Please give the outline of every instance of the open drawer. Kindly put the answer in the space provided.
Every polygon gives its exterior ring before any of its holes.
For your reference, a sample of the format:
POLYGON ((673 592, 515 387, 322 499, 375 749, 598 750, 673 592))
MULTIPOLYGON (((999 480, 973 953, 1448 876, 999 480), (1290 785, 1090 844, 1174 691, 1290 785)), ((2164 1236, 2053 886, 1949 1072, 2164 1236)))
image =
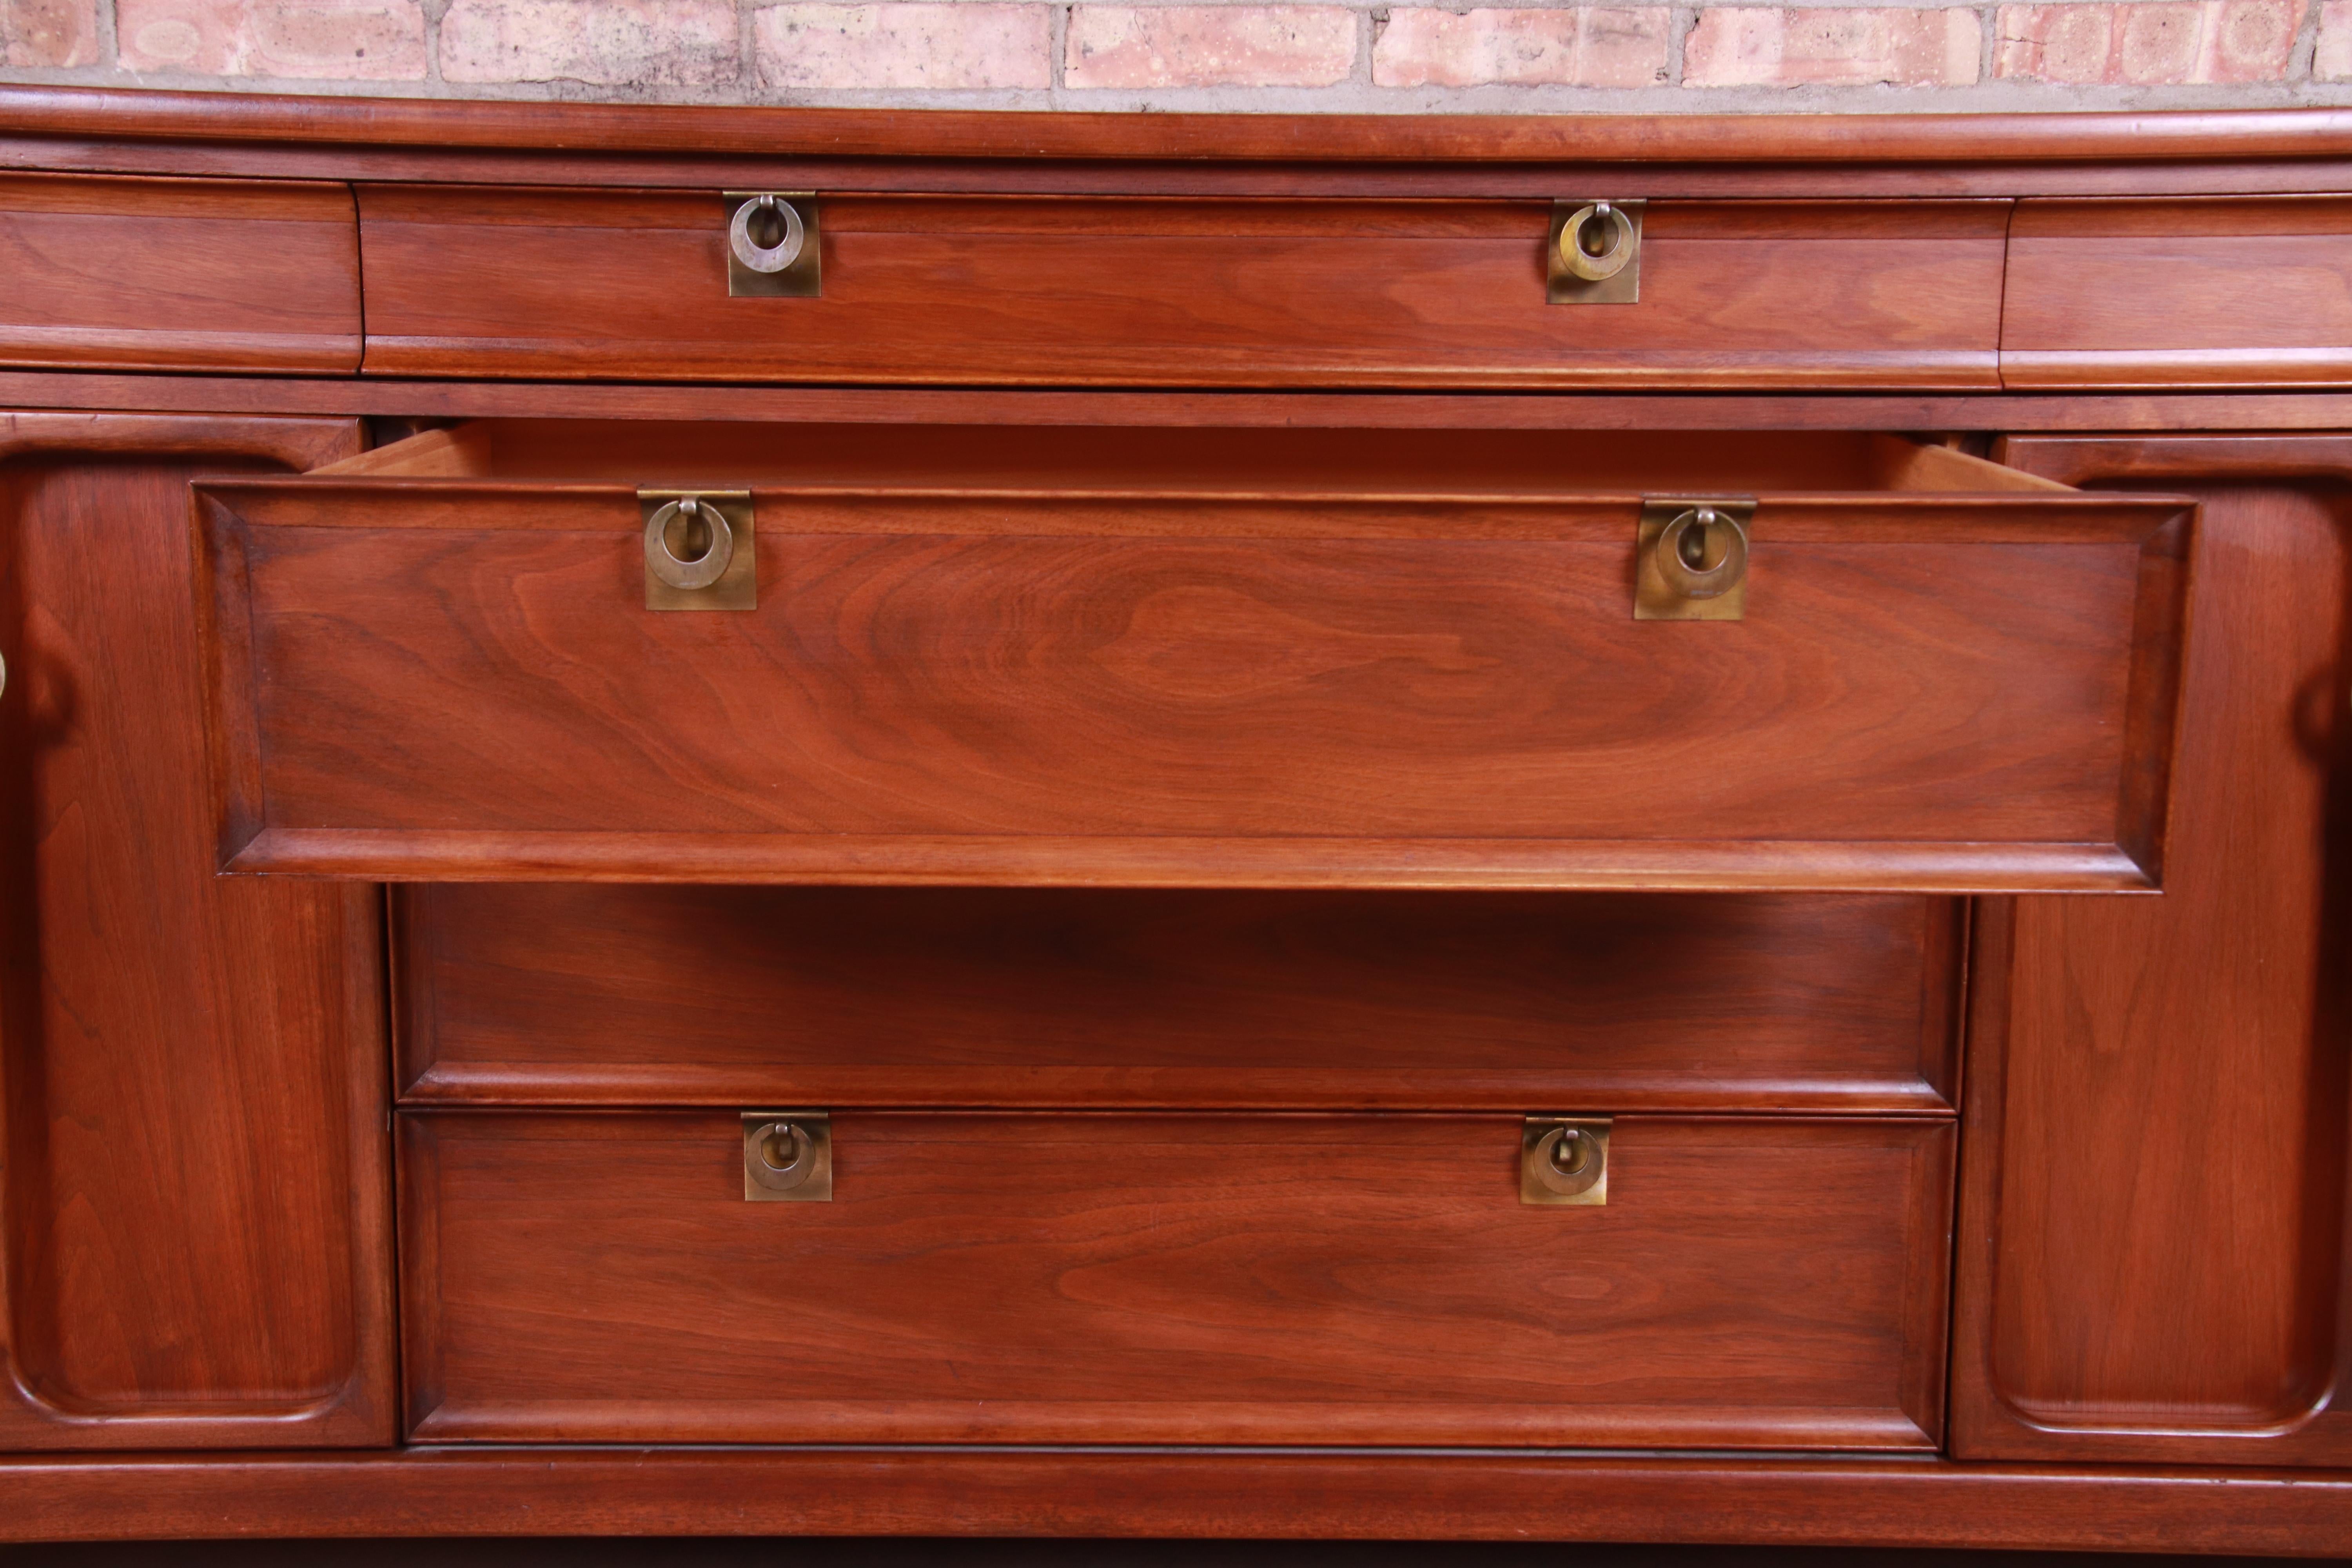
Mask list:
POLYGON ((379 879, 1972 890, 2147 889, 2158 885, 2192 503, 2078 493, 1949 451, 1861 436, 856 428, 510 424, 435 433, 310 477, 206 480, 197 487, 225 867, 379 879))

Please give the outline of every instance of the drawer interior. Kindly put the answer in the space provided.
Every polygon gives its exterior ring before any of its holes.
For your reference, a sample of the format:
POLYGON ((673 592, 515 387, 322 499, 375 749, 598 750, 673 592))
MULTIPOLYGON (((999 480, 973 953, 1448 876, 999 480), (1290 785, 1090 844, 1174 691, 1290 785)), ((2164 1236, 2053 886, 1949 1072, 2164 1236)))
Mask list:
POLYGON ((1760 494, 2068 492, 2068 487, 1949 448, 1879 433, 1836 430, 1612 430, 1181 427, 1097 425, 806 424, 751 421, 574 420, 483 418, 425 432, 315 471, 320 475, 615 482, 644 486, 798 485, 1042 487, 1067 490, 1458 494, 1760 494))

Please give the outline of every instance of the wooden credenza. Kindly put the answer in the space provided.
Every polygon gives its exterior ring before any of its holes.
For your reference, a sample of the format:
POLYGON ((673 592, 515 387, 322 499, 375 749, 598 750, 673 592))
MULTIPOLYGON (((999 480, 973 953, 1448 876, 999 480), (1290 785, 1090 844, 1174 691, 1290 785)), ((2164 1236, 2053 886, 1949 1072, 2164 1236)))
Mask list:
POLYGON ((2347 1268, 2352 887, 2352 115, 1570 120, 909 114, 228 98, 0 88, 0 1539, 646 1532, 1492 1537, 2352 1553, 2347 1268))

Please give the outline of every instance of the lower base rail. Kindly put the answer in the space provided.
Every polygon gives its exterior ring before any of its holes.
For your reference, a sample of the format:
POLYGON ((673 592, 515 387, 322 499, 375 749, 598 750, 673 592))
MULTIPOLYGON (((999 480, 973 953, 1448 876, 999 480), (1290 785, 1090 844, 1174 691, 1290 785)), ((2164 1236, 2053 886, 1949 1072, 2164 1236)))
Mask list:
POLYGON ((1485 1452, 978 1448, 499 1448, 385 1452, 20 1458, 0 1462, 0 1540, 39 1541, 276 1537, 668 1535, 888 1535, 1523 1540, 2157 1551, 2325 1556, 2352 1554, 2352 1472, 2070 1468, 1907 1459, 1835 1459, 1485 1452))

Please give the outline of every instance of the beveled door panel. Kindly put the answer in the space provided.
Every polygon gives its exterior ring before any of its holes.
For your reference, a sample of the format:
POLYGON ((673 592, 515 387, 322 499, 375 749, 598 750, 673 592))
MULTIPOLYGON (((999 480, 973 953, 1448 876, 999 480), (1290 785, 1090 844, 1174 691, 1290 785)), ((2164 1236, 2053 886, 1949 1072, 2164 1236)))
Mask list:
POLYGON ((6 1226, 0 1449, 382 1446, 394 1438, 389 1163, 383 1062, 381 921, 371 889, 221 880, 214 872, 187 532, 188 479, 197 472, 308 466, 353 450, 361 434, 350 421, 24 414, 0 417, 0 1063, 5 1063, 0 1172, 6 1226))
POLYGON ((1971 1036, 1969 1163, 1954 1372, 1954 1452, 1969 1458, 2273 1465, 2352 1462, 2352 1421, 2337 1406, 2346 1353, 2346 1079, 2347 834, 2346 729, 2350 439, 2321 436, 2012 437, 2011 460, 2081 484, 2196 489, 2203 502, 2174 837, 2166 896, 2130 908, 2024 898, 1979 922, 1971 1036))

